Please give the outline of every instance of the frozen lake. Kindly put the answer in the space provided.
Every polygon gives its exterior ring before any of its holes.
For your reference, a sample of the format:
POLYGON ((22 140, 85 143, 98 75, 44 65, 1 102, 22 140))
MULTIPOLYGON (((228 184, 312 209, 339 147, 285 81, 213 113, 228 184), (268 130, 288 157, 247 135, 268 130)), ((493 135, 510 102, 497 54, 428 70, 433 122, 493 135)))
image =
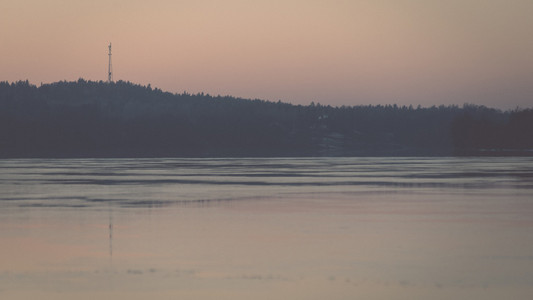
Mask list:
POLYGON ((312 158, 308 159, 46 159, 0 160, 0 299, 6 299, 390 299, 533 299, 533 158, 312 158))

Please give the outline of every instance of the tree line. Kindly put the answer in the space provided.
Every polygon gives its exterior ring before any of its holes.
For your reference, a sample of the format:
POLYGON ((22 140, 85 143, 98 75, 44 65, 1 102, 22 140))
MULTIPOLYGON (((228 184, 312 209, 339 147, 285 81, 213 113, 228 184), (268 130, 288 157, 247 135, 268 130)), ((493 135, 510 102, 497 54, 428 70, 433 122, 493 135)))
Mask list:
POLYGON ((307 106, 227 96, 213 96, 206 94, 173 94, 146 86, 120 81, 112 83, 80 80, 72 82, 64 81, 36 86, 24 81, 9 83, 0 81, 0 157, 189 157, 326 156, 438 156, 461 155, 528 155, 533 147, 533 113, 531 109, 504 111, 475 105, 418 107, 390 105, 368 105, 335 107, 313 103, 307 106))

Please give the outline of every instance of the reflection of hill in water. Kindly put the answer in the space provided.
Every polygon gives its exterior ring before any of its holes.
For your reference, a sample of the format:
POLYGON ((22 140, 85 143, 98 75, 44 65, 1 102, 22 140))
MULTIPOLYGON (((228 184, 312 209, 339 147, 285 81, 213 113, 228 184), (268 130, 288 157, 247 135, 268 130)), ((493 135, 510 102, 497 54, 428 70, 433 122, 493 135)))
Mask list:
POLYGON ((394 105, 380 106, 333 107, 313 104, 305 106, 221 96, 164 93, 160 90, 124 82, 111 83, 80 81, 75 82, 60 82, 36 87, 26 82, 0 83, 0 157, 205 157, 308 156, 445 156, 453 154, 530 155, 533 148, 533 114, 531 110, 504 112, 480 106, 445 106, 425 108, 401 107, 394 105))

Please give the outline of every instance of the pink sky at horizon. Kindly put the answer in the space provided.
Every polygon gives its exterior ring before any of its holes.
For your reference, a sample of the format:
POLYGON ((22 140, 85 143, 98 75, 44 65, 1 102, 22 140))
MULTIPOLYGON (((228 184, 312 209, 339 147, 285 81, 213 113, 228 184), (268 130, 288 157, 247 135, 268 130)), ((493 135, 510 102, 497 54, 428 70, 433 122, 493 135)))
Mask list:
POLYGON ((72 0, 3 0, 0 4, 0 81, 28 80, 35 84, 82 78, 89 80, 105 80, 107 76, 107 44, 113 42, 114 79, 146 84, 171 92, 205 93, 304 104, 318 102, 327 105, 392 104, 426 106, 471 103, 507 109, 533 106, 533 41, 531 37, 533 1, 521 0, 460 0, 441 1, 403 0, 357 1, 281 0, 259 1, 233 0, 215 1, 129 0, 88 1, 72 0))

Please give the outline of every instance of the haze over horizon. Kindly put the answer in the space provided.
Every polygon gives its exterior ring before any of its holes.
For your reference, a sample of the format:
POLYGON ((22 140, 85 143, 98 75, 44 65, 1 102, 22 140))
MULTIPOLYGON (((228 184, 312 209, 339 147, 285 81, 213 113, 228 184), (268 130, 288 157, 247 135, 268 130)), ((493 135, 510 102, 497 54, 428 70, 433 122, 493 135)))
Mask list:
POLYGON ((205 93, 304 104, 312 102, 337 106, 344 105, 387 104, 431 106, 470 103, 505 109, 533 107, 533 41, 531 37, 533 1, 474 0, 426 1, 417 0, 349 1, 287 0, 254 1, 236 0, 217 1, 125 0, 64 1, 60 0, 5 0, 0 3, 0 81, 28 80, 35 84, 82 78, 89 80, 107 80, 107 45, 113 43, 114 79, 146 84, 171 92, 205 93))

